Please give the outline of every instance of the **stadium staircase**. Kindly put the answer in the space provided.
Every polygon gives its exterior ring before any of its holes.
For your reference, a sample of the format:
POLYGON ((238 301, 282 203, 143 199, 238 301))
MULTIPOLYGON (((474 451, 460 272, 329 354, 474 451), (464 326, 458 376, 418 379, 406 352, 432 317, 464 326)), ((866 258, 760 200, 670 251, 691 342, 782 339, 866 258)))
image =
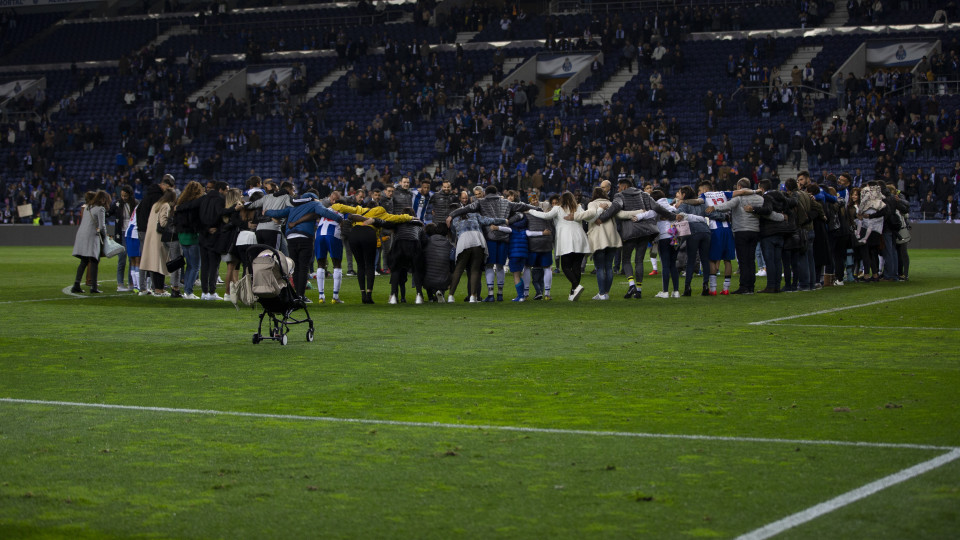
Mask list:
POLYGON ((588 106, 595 105, 601 105, 607 100, 611 99, 635 77, 636 73, 628 71, 626 67, 621 67, 605 81, 602 87, 584 100, 584 105, 588 106))
POLYGON ((308 101, 314 98, 314 97, 330 87, 348 73, 348 69, 343 68, 341 69, 336 69, 328 73, 320 80, 309 88, 303 100, 308 101))

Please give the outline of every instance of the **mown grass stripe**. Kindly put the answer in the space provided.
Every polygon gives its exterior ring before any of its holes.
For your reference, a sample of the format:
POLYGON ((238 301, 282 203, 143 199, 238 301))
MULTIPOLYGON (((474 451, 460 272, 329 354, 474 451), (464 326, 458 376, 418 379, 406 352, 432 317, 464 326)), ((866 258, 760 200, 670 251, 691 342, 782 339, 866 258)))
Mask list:
POLYGON ((9 398, 0 398, 0 403, 17 404, 30 404, 46 406, 92 408, 132 411, 255 418, 321 422, 427 428, 462 429, 587 436, 606 437, 623 437, 690 440, 725 442, 743 442, 860 447, 948 451, 960 448, 920 444, 850 441, 787 439, 751 437, 736 437, 703 435, 581 430, 514 426, 457 424, 450 423, 401 421, 389 420, 278 414, 196 409, 56 401, 9 398))

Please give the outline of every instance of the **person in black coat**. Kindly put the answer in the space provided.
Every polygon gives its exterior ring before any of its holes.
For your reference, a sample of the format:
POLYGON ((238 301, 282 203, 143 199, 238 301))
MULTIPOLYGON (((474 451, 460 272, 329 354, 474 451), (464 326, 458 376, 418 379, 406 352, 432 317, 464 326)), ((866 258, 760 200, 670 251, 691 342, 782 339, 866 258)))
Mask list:
POLYGON ((213 300, 222 298, 217 296, 216 291, 217 280, 219 273, 220 254, 216 249, 220 229, 221 217, 225 208, 225 195, 228 189, 227 183, 207 181, 206 193, 200 200, 198 214, 201 226, 199 236, 200 256, 200 274, 202 295, 200 299, 213 300))

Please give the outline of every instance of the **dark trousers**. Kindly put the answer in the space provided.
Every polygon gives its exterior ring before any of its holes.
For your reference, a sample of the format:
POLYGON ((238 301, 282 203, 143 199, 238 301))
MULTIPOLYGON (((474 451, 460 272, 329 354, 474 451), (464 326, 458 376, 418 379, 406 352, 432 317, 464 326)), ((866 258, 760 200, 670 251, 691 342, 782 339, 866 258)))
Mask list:
POLYGON ((564 274, 570 282, 571 286, 571 294, 576 287, 580 284, 582 274, 581 267, 585 254, 581 253, 569 253, 563 255, 560 257, 561 267, 564 274))
POLYGON ((279 240, 280 232, 276 230, 257 230, 255 233, 258 243, 267 245, 279 251, 280 249, 280 242, 279 240))
POLYGON ((907 244, 903 243, 904 244, 897 244, 896 248, 898 255, 898 275, 903 278, 909 278, 909 267, 910 263, 907 244))
POLYGON ((833 260, 833 271, 836 280, 843 281, 846 273, 846 265, 847 251, 849 243, 849 235, 835 234, 832 254, 833 260))
POLYGON ((612 267, 614 256, 618 251, 615 247, 612 247, 601 250, 595 251, 593 257, 596 269, 596 273, 598 284, 599 294, 608 294, 612 285, 613 279, 613 272, 612 267))
POLYGON ((376 247, 377 233, 372 227, 360 226, 354 228, 350 236, 351 249, 357 264, 357 275, 360 288, 362 292, 368 291, 372 292, 373 288, 376 268, 375 262, 377 246, 376 247))
POLYGON ((412 273, 415 288, 420 292, 421 286, 419 277, 422 273, 422 256, 418 255, 417 241, 411 240, 400 240, 395 242, 390 253, 390 272, 391 294, 396 295, 400 292, 400 298, 405 298, 407 274, 412 273))
POLYGON ((782 258, 784 239, 782 235, 776 234, 764 237, 761 237, 760 244, 767 271, 767 289, 780 291, 782 272, 783 274, 782 258))
POLYGON ((628 279, 633 277, 638 284, 643 282, 644 268, 643 262, 645 257, 647 246, 652 238, 648 236, 625 240, 621 249, 621 266, 628 279), (636 253, 635 259, 632 255, 636 253))
POLYGON ((468 272, 468 296, 474 296, 479 297, 480 289, 480 278, 486 260, 483 247, 477 247, 469 248, 462 251, 457 258, 456 264, 453 271, 450 289, 450 294, 454 296, 460 280, 464 272, 468 272))
POLYGON ((754 291, 755 287, 756 274, 755 253, 757 244, 759 240, 759 232, 755 231, 740 231, 734 233, 735 245, 739 268, 739 285, 742 290, 749 291, 754 291))
POLYGON ((75 282, 78 286, 83 278, 84 272, 89 268, 89 273, 88 277, 92 287, 97 287, 98 259, 91 257, 80 257, 80 262, 77 269, 75 282))
POLYGON ((202 292, 206 294, 215 294, 219 270, 220 256, 212 247, 200 245, 200 265, 201 287, 202 292))
POLYGON ((679 270, 677 266, 677 249, 671 243, 670 239, 658 240, 658 250, 662 265, 661 273, 664 292, 668 292, 670 283, 672 280, 674 292, 679 290, 679 270))
POLYGON ((693 275, 696 268, 697 256, 698 252, 702 268, 702 276, 703 288, 708 288, 709 272, 709 266, 710 232, 700 232, 689 235, 686 240, 686 249, 687 257, 685 283, 684 290, 690 290, 693 275))
POLYGON ((298 296, 303 297, 305 293, 306 285, 314 254, 314 237, 299 237, 297 238, 288 238, 288 245, 290 252, 291 259, 293 259, 295 265, 294 272, 294 288, 298 296))
POLYGON ((155 272, 151 272, 152 286, 154 290, 158 290, 162 291, 165 286, 165 275, 161 273, 155 272))

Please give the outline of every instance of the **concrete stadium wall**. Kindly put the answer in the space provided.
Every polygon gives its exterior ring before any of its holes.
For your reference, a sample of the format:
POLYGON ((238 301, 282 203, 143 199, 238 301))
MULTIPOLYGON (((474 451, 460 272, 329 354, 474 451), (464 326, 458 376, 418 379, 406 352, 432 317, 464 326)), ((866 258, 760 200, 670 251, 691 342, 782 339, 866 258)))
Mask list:
MULTIPOLYGON (((2 225, 0 229, 0 246, 72 246, 77 230, 77 226, 43 226, 21 225, 2 225)), ((960 249, 960 224, 936 223, 914 223, 911 230, 912 238, 910 245, 914 249, 960 249)), ((112 225, 108 228, 112 231, 112 225)))

